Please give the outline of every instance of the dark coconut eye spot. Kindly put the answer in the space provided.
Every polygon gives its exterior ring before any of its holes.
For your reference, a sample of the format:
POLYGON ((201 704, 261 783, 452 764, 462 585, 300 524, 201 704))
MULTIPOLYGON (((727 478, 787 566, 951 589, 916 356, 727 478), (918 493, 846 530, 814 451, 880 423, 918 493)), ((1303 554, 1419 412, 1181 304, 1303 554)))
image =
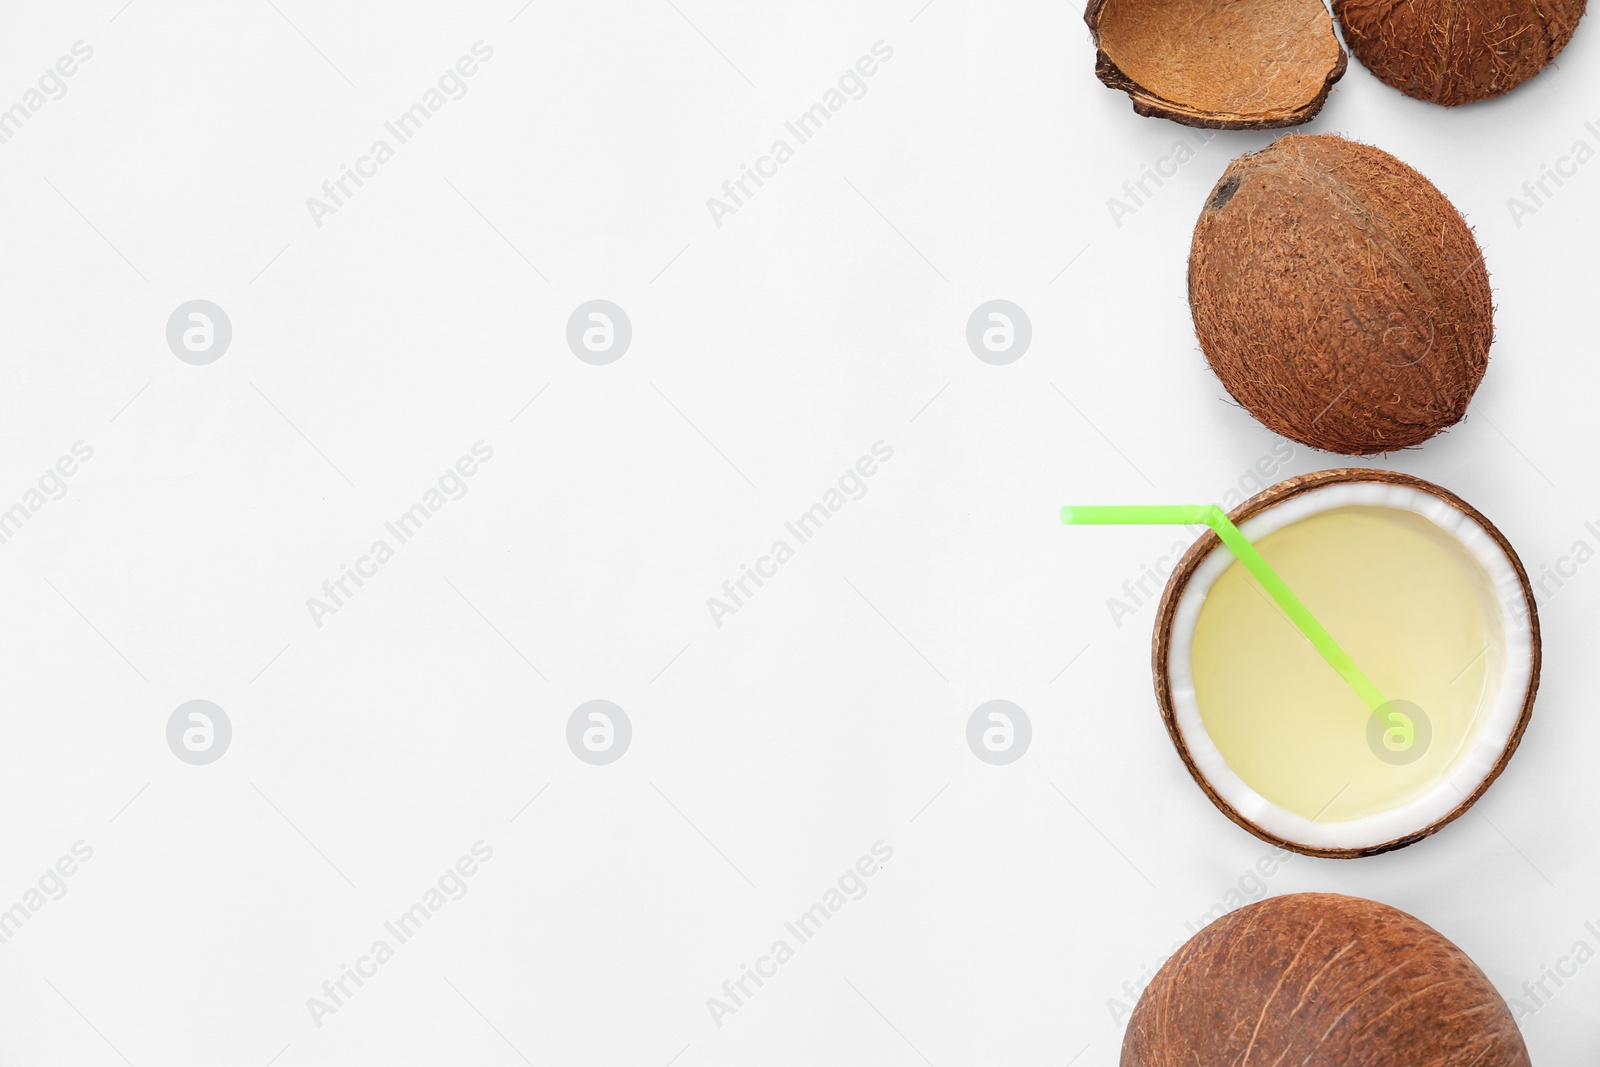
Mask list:
POLYGON ((1213 193, 1209 206, 1211 210, 1220 210, 1229 203, 1241 185, 1240 179, 1236 177, 1228 177, 1221 182, 1213 193))

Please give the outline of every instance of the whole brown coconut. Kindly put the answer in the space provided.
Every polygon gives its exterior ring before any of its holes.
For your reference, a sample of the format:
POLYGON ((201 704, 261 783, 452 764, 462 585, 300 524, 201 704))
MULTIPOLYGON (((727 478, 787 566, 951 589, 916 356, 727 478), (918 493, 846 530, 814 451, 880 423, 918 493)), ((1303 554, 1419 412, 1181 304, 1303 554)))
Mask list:
POLYGON ((1316 448, 1347 454, 1374 454, 1417 445, 1460 420, 1485 372, 1493 331, 1491 290, 1482 255, 1463 217, 1421 174, 1382 150, 1328 135, 1284 136, 1263 151, 1234 160, 1213 190, 1195 227, 1189 263, 1189 297, 1198 340, 1212 368, 1232 396, 1271 430, 1316 448))
POLYGON ((1129 1022, 1122 1049, 1121 1067, 1174 1067, 1293 1064, 1302 1067, 1528 1067, 1531 1061, 1509 1008, 1480 969, 1452 942, 1411 915, 1375 901, 1330 894, 1296 894, 1266 899, 1233 912, 1207 926, 1169 959, 1143 994, 1129 1022))
POLYGON ((1308 121, 1320 111, 1333 85, 1347 70, 1347 58, 1334 33, 1332 18, 1319 0, 1091 0, 1084 15, 1097 48, 1096 74, 1107 86, 1128 92, 1137 114, 1166 118, 1192 126, 1223 129, 1259 129, 1289 127, 1308 121))
POLYGON ((1449 106, 1500 96, 1541 72, 1565 48, 1585 10, 1587 0, 1458 0, 1334 0, 1333 5, 1350 49, 1380 80, 1415 98, 1449 106))

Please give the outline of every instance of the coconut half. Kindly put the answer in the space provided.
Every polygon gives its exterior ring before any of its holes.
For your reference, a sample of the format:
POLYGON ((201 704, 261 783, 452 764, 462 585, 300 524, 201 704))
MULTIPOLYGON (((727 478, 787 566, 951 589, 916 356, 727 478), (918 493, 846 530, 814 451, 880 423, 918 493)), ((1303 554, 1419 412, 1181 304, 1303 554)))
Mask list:
MULTIPOLYGON (((1453 749, 1441 749, 1435 778, 1418 784, 1393 807, 1341 816, 1296 811, 1263 795, 1265 777, 1256 770, 1254 784, 1239 774, 1208 731, 1196 685, 1195 638, 1209 592, 1236 561, 1210 530, 1184 554, 1164 590, 1153 638, 1153 672, 1157 698, 1167 729, 1186 767, 1208 797, 1233 822, 1266 841, 1303 854, 1332 858, 1351 858, 1389 852, 1428 837, 1464 813, 1502 772, 1518 745, 1530 717, 1538 684, 1541 648, 1535 599, 1525 571, 1510 543, 1483 515, 1446 489, 1407 475, 1379 470, 1336 469, 1288 479, 1245 501, 1229 517, 1254 544, 1305 521, 1349 509, 1373 509, 1425 531, 1456 558, 1476 588, 1483 632, 1493 636, 1484 646, 1479 703, 1453 749)), ((1306 604, 1339 640, 1336 620, 1322 617, 1316 602, 1306 604)), ((1280 706, 1283 715, 1294 714, 1292 697, 1280 706)), ((1407 698, 1406 693, 1385 693, 1391 699, 1407 698)), ((1346 651, 1356 647, 1346 633, 1346 651)), ((1271 562, 1271 546, 1262 550, 1271 562)))
POLYGON ((1167 118, 1190 126, 1219 129, 1264 129, 1288 127, 1307 122, 1318 113, 1347 66, 1347 58, 1335 35, 1332 19, 1321 0, 1090 0, 1084 16, 1097 48, 1096 74, 1107 86, 1127 92, 1138 115, 1167 118))
POLYGON ((1380 0, 1332 0, 1349 48, 1380 80, 1414 98, 1451 107, 1500 96, 1544 71, 1568 44, 1586 7, 1586 0, 1476 0, 1470 4, 1452 0, 1410 0, 1402 5, 1380 0))

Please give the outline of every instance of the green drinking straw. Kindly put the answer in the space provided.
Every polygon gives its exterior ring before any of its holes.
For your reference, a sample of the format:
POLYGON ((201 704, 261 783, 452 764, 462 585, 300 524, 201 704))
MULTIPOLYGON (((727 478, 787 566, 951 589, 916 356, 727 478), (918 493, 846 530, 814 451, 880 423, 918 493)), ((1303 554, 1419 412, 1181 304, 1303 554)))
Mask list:
POLYGON ((1182 525, 1204 524, 1213 530, 1232 553, 1268 593, 1311 644, 1380 719, 1385 718, 1384 707, 1388 703, 1369 679, 1221 509, 1215 505, 1177 505, 1173 506, 1092 506, 1064 507, 1061 512, 1062 522, 1072 525, 1116 525, 1139 524, 1182 525))

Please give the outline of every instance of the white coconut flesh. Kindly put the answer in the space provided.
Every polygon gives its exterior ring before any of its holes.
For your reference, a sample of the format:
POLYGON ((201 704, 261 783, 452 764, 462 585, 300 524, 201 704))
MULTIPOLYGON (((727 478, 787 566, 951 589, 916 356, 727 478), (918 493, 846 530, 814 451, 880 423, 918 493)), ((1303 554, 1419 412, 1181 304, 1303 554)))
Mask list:
MULTIPOLYGON (((1430 493, 1409 486, 1360 481, 1333 483, 1301 493, 1266 509, 1241 524, 1241 531, 1273 562, 1271 535, 1330 513, 1384 515, 1426 532, 1460 564, 1460 576, 1473 587, 1469 611, 1481 612, 1481 619, 1466 620, 1486 636, 1479 663, 1462 665, 1476 689, 1465 718, 1459 717, 1455 730, 1442 728, 1424 778, 1413 777, 1402 789, 1372 794, 1364 802, 1330 783, 1367 774, 1365 768, 1350 773, 1350 747, 1369 739, 1338 737, 1346 765, 1330 770, 1318 763, 1316 750, 1302 745, 1280 764, 1242 755, 1235 740, 1229 742, 1237 769, 1207 730, 1208 716, 1223 737, 1218 705, 1202 709, 1196 682, 1196 632, 1210 594, 1230 568, 1237 569, 1226 581, 1243 580, 1231 553, 1219 545, 1194 569, 1173 613, 1167 668, 1175 722, 1194 767, 1226 804, 1267 835, 1311 849, 1356 850, 1371 848, 1419 833, 1449 816, 1493 774, 1518 726, 1533 670, 1533 635, 1523 586, 1508 554, 1477 520, 1430 493), (1307 776, 1327 772, 1331 804, 1318 812, 1284 800, 1284 774, 1294 776, 1296 759, 1307 776)), ((1338 632, 1342 622, 1349 629, 1349 614, 1326 617, 1286 572, 1284 577, 1359 665, 1363 634, 1338 632)), ((1339 578, 1381 609, 1383 599, 1403 594, 1352 567, 1339 578)), ((1280 732, 1295 723, 1296 696, 1292 689, 1275 695, 1271 717, 1259 721, 1280 732)), ((1304 657, 1310 647, 1281 613, 1277 622, 1290 631, 1282 639, 1300 644, 1294 655, 1304 657)), ((1318 660, 1328 676, 1305 675, 1315 685, 1343 686, 1331 668, 1318 660)), ((1416 590, 1406 602, 1387 605, 1417 615, 1416 590)), ((1386 781, 1377 754, 1369 754, 1374 781, 1386 781)), ((1365 708, 1357 705, 1353 725, 1340 730, 1361 730, 1365 708)), ((1369 660, 1395 659, 1377 653, 1368 634, 1369 660)), ((1383 692, 1391 700, 1413 700, 1406 692, 1383 692)), ((1387 681, 1404 676, 1390 669, 1387 681)), ((1307 731, 1323 724, 1306 722, 1307 731)))

